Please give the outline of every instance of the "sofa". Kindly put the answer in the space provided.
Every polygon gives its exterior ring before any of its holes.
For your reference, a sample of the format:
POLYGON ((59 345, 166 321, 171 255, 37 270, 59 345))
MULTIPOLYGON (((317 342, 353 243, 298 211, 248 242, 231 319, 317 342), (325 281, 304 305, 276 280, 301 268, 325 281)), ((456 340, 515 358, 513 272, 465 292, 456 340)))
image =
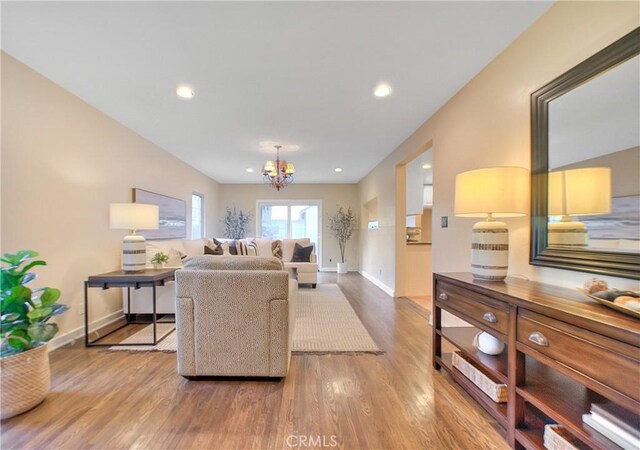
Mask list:
MULTIPOLYGON (((146 268, 154 268, 151 260, 157 252, 163 252, 171 258, 165 267, 172 268, 182 268, 185 261, 193 257, 204 255, 207 238, 190 240, 146 240, 146 268)), ((308 284, 315 288, 317 284, 318 270, 315 251, 310 254, 310 263, 302 262, 291 262, 296 242, 306 248, 311 245, 309 237, 300 239, 282 239, 282 260, 286 269, 296 269, 298 284, 308 284)), ((134 314, 152 314, 152 293, 150 289, 131 290, 131 312, 128 309, 126 288, 123 292, 123 312, 134 314)), ((156 310, 158 314, 175 314, 175 286, 172 281, 156 289, 156 310)), ((248 250, 248 256, 257 256, 272 257, 273 239, 248 238, 242 240, 248 250)), ((216 239, 221 242, 230 243, 231 239, 216 239)))
POLYGON ((178 373, 187 378, 206 376, 286 377, 289 368, 297 295, 297 282, 290 277, 281 260, 273 257, 248 256, 241 258, 230 256, 214 256, 207 255, 194 257, 185 263, 184 268, 176 272, 176 320, 178 373))

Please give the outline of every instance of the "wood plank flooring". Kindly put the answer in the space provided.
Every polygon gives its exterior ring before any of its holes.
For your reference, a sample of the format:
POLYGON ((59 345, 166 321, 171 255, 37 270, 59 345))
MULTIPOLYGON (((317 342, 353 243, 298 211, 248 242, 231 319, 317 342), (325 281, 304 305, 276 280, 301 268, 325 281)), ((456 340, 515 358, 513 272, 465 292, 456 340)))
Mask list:
POLYGON ((382 355, 293 355, 289 376, 281 381, 212 380, 188 381, 176 375, 176 354, 108 352, 97 348, 85 349, 80 343, 51 352, 52 391, 43 404, 30 412, 2 422, 0 437, 1 449, 253 449, 326 448, 362 449, 507 449, 503 431, 482 409, 447 376, 431 369, 431 338, 425 310, 406 299, 392 299, 358 274, 321 274, 320 283, 338 283, 373 338, 386 353, 382 355))

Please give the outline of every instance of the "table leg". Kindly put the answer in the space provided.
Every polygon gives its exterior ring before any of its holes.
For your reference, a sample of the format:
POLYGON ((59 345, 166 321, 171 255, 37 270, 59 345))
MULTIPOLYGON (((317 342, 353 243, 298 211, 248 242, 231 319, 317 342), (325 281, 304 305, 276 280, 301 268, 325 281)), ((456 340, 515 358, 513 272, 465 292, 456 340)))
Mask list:
POLYGON ((85 335, 85 347, 89 347, 89 331, 88 308, 88 283, 86 280, 84 283, 84 301, 85 335))
POLYGON ((127 312, 126 317, 127 323, 131 322, 131 302, 130 287, 127 287, 127 312))
POLYGON ((152 290, 153 288, 153 314, 152 318, 153 324, 153 345, 157 345, 157 335, 156 337, 157 330, 157 326, 156 305, 156 285, 154 284, 152 290))

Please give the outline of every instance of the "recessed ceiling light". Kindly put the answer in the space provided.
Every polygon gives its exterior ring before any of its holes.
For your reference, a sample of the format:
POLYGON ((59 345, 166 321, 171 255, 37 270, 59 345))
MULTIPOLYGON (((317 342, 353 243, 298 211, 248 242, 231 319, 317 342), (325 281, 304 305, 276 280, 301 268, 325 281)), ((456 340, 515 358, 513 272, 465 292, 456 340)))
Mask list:
POLYGON ((338 173, 339 173, 343 172, 343 169, 339 167, 338 167, 333 170, 338 173))
POLYGON ((244 170, 248 173, 253 173, 254 171, 254 169, 252 168, 247 168, 244 170))
POLYGON ((179 85, 176 90, 176 94, 180 97, 185 99, 189 99, 194 97, 195 93, 191 87, 183 85, 179 85))
POLYGON ((432 166, 430 164, 426 163, 422 165, 422 168, 425 169, 430 169, 432 166))
POLYGON ((391 87, 387 84, 382 83, 376 86, 374 93, 375 96, 380 98, 385 97, 391 94, 391 87))

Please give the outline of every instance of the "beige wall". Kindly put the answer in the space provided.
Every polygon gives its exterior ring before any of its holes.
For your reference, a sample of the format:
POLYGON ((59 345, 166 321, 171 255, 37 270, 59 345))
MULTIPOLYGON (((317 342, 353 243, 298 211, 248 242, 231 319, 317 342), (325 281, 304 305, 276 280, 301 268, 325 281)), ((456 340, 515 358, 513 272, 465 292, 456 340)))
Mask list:
MULTIPOLYGON (((434 190, 433 225, 433 271, 469 271, 470 251, 470 232, 475 219, 455 218, 454 213, 454 180, 457 173, 477 168, 509 165, 530 167, 530 93, 639 26, 640 20, 636 2, 558 2, 493 61, 359 183, 360 205, 377 197, 380 214, 380 230, 361 230, 360 250, 361 270, 389 288, 395 289, 395 274, 396 219, 395 190, 400 188, 396 182, 396 167, 431 142, 433 146, 434 190), (440 228, 440 216, 449 216, 449 228, 440 228)), ((529 218, 506 219, 511 231, 510 274, 574 287, 591 275, 583 273, 536 267, 529 264, 529 218)), ((618 287, 635 286, 634 282, 624 279, 609 279, 618 287)))
MULTIPOLYGON (((62 334, 82 327, 83 282, 89 275, 117 269, 120 264, 121 241, 125 231, 109 229, 108 210, 110 202, 131 202, 133 186, 187 200, 188 209, 192 191, 204 193, 207 227, 213 234, 217 218, 218 184, 209 178, 89 105, 6 54, 2 52, 2 205, 2 252, 13 252, 20 249, 35 249, 49 265, 38 270, 40 277, 33 285, 57 287, 62 290, 62 301, 73 309, 59 318, 62 334)), ((120 289, 103 292, 92 288, 90 295, 92 306, 90 316, 92 320, 107 316, 122 308, 120 289)))
MULTIPOLYGON (((255 237, 257 229, 255 224, 256 212, 256 201, 261 200, 322 200, 322 259, 320 267, 326 269, 335 269, 340 256, 339 250, 335 239, 328 228, 327 216, 335 212, 337 205, 346 206, 351 206, 356 214, 360 214, 357 192, 357 184, 293 184, 279 192, 267 185, 241 184, 226 184, 220 186, 220 212, 218 221, 222 218, 225 208, 235 206, 246 212, 250 212, 253 217, 250 225, 251 235, 255 237)), ((358 270, 358 232, 347 244, 346 258, 351 270, 358 270)))

